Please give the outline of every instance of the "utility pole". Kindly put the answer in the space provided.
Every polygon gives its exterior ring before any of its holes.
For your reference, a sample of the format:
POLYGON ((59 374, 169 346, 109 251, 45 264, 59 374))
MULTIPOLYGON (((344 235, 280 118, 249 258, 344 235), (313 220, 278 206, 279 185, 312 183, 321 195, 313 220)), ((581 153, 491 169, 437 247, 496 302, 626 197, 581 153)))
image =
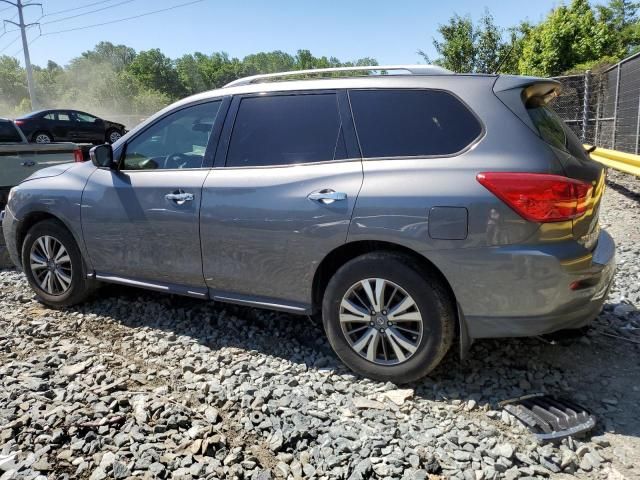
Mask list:
POLYGON ((39 3, 34 3, 22 4, 22 0, 17 0, 14 2, 7 0, 0 0, 0 1, 16 7, 18 10, 18 14, 19 24, 10 20, 4 20, 5 23, 10 23, 20 28, 21 34, 28 88, 32 110, 36 110, 38 105, 35 93, 35 89, 31 64, 26 33, 26 29, 27 27, 40 24, 36 23, 24 24, 23 8, 30 6, 43 6, 39 3))

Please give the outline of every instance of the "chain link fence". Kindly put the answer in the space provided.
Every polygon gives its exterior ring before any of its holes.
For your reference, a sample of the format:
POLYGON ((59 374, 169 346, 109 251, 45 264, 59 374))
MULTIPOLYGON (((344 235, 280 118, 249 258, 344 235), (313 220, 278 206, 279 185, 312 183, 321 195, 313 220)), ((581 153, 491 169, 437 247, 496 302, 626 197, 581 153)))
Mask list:
POLYGON ((578 75, 555 77, 563 86, 561 95, 554 100, 553 108, 585 143, 629 153, 640 154, 640 53, 629 57, 601 73, 595 74, 588 72, 578 75))

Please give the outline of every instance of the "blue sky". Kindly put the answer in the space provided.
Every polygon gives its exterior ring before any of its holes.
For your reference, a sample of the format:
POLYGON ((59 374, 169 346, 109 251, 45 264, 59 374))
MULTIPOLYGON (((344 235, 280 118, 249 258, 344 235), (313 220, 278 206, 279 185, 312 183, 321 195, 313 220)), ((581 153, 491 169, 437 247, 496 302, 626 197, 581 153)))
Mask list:
MULTIPOLYGON (((205 0, 199 3, 133 20, 66 33, 42 36, 34 41, 30 47, 32 63, 43 65, 50 59, 63 64, 103 40, 125 44, 139 51, 157 47, 173 59, 185 53, 223 51, 237 57, 260 51, 281 50, 292 53, 301 48, 310 49, 314 55, 338 56, 342 61, 368 56, 374 57, 381 63, 418 63, 421 59, 415 52, 421 48, 433 56, 432 39, 439 24, 444 23, 453 13, 468 14, 477 20, 488 7, 499 25, 510 26, 526 18, 536 23, 554 6, 561 3, 557 0, 539 0, 535 1, 509 0, 451 0, 447 1, 415 0, 395 1, 391 0, 261 1, 254 0, 234 1, 205 0)), ((189 0, 111 0, 99 3, 95 0, 37 0, 43 4, 44 14, 70 9, 67 13, 47 15, 40 20, 42 34, 114 20, 184 3, 189 0), (87 14, 83 13, 105 7, 103 11, 87 14), (68 16, 81 15, 76 18, 61 20, 68 16)), ((15 42, 2 53, 21 57, 20 41, 15 42)), ((0 51, 18 35, 14 31, 0 37, 0 51)), ((28 11, 26 21, 36 21, 41 14, 39 7, 33 6, 28 11)), ((29 29, 30 41, 39 35, 38 27, 29 29)), ((1 18, 11 18, 13 10, 0 11, 1 18)))

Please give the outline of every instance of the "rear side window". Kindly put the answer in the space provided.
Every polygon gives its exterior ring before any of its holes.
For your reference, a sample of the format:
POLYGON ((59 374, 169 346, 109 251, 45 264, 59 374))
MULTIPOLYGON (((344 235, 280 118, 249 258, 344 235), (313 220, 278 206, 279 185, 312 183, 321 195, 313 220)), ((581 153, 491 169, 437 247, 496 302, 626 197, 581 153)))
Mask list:
POLYGON ((426 156, 441 156, 455 154, 467 147, 481 134, 482 127, 472 112, 459 100, 449 93, 437 90, 356 90, 349 93, 350 100, 363 157, 426 156))
POLYGON ((55 113, 49 113, 43 116, 43 118, 47 120, 53 120, 57 119, 54 117, 56 116, 55 113))
POLYGON ((242 98, 230 140, 226 163, 226 167, 286 165, 335 160, 346 158, 346 148, 342 130, 336 94, 332 93, 321 94, 279 95, 242 98))
POLYGON ((0 142, 5 143, 21 143, 22 139, 13 123, 9 122, 0 122, 0 142))
POLYGON ((536 127, 542 139, 547 143, 552 146, 565 151, 577 157, 582 158, 586 157, 585 151, 583 146, 577 137, 556 113, 547 105, 539 106, 528 106, 527 109, 529 116, 536 127))

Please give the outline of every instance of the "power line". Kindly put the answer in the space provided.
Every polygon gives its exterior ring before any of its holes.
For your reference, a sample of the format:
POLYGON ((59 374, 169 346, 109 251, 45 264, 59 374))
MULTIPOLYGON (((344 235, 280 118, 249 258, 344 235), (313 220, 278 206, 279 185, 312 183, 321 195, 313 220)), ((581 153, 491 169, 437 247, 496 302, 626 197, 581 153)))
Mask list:
POLYGON ((19 36, 12 41, 4 47, 1 50, 0 48, 0 53, 2 53, 7 50, 7 49, 18 41, 21 37, 19 36))
MULTIPOLYGON (((41 34, 39 34, 39 35, 28 42, 28 46, 30 46, 37 40, 41 37, 41 34)), ((10 56, 15 57, 23 50, 21 46, 15 53, 10 56)))
POLYGON ((43 33, 42 36, 45 36, 82 30, 91 28, 95 27, 104 26, 120 22, 139 18, 163 12, 168 11, 187 6, 205 1, 206 0, 195 0, 192 1, 176 5, 167 8, 156 10, 133 16, 127 17, 105 22, 79 27, 56 31, 43 33))
POLYGON ((90 14, 98 12, 112 8, 121 5, 132 2, 137 0, 124 0, 114 4, 108 6, 82 13, 70 16, 65 17, 58 19, 45 22, 42 22, 42 25, 46 25, 48 24, 60 22, 90 14))
POLYGON ((108 3, 115 0, 100 0, 102 1, 93 2, 88 4, 77 6, 77 7, 60 10, 55 11, 44 15, 46 17, 68 12, 72 11, 76 11, 85 8, 101 4, 108 3))

